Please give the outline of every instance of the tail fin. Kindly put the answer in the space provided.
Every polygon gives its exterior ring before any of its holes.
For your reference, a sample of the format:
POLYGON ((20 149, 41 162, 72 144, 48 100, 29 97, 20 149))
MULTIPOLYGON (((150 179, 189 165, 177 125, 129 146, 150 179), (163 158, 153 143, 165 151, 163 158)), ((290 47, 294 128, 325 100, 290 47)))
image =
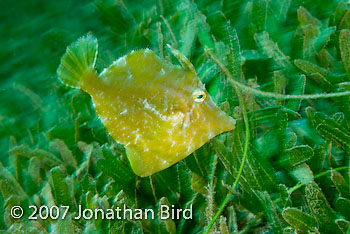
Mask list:
POLYGON ((61 58, 61 62, 57 70, 58 77, 62 83, 68 86, 75 88, 80 88, 81 84, 81 81, 86 74, 94 70, 95 63, 97 58, 98 46, 97 40, 93 35, 88 35, 80 38, 75 42, 68 46, 66 52, 61 58))

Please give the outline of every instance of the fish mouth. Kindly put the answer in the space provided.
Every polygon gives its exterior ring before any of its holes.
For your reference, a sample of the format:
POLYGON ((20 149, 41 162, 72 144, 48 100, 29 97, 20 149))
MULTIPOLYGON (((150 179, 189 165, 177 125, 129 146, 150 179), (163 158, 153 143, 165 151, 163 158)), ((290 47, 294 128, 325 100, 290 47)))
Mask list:
POLYGON ((221 133, 233 130, 235 128, 236 120, 230 116, 222 110, 210 99, 204 103, 197 104, 197 108, 194 108, 191 114, 191 121, 196 121, 199 126, 207 131, 211 135, 215 136, 221 133))

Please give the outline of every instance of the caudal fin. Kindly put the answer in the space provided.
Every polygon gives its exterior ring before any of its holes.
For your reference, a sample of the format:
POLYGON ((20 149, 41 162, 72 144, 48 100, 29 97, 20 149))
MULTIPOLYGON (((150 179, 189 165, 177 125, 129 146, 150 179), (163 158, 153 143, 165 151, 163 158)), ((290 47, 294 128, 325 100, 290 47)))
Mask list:
POLYGON ((81 82, 85 75, 89 74, 90 72, 94 71, 94 67, 96 62, 98 47, 97 39, 93 35, 88 35, 80 38, 75 42, 68 46, 65 53, 61 58, 61 62, 57 70, 58 77, 62 83, 68 86, 75 88, 80 88, 81 82))

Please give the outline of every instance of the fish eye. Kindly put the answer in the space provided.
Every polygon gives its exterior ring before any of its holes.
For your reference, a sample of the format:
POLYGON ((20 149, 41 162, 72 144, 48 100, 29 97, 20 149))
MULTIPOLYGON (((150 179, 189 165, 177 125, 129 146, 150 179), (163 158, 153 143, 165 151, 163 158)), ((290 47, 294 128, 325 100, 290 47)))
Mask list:
POLYGON ((206 93, 202 90, 196 90, 192 93, 192 97, 194 101, 200 103, 204 101, 206 97, 206 93))

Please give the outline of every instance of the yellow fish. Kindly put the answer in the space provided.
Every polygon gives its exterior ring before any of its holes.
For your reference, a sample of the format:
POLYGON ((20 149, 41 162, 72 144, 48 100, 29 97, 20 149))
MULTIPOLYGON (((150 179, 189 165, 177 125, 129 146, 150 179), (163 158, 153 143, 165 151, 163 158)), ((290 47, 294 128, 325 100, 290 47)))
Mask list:
POLYGON ((58 76, 62 83, 71 87, 79 88, 88 93, 91 97, 97 113, 105 127, 114 140, 124 145, 133 171, 139 176, 144 177, 160 171, 167 168, 181 160, 203 145, 210 139, 219 134, 234 129, 235 125, 235 120, 219 109, 212 100, 194 71, 187 71, 160 58, 152 51, 148 49, 134 51, 120 58, 98 75, 94 69, 98 48, 97 39, 89 35, 79 39, 68 47, 57 70, 58 76))

